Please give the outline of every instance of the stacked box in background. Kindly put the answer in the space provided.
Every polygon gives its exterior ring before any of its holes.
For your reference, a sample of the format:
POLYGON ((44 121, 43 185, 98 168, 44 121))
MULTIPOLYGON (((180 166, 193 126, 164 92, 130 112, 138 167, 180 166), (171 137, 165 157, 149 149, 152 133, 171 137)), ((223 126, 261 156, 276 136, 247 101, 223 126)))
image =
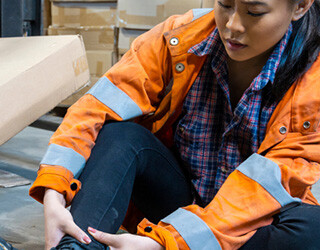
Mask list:
POLYGON ((117 49, 118 55, 118 61, 130 48, 130 46, 134 39, 136 38, 147 31, 148 30, 130 29, 122 28, 118 28, 119 32, 118 37, 118 51, 117 49))
POLYGON ((117 27, 119 30, 119 35, 117 45, 118 43, 118 58, 121 58, 124 53, 129 49, 131 44, 134 39, 143 33, 149 30, 172 15, 177 14, 182 14, 193 8, 202 8, 202 2, 207 0, 135 0, 118 0, 117 17, 117 27))
POLYGON ((194 8, 212 8, 215 0, 117 0, 51 0, 51 9, 52 23, 48 30, 48 35, 61 35, 78 34, 82 35, 86 49, 91 79, 91 84, 73 95, 61 104, 63 106, 69 106, 82 96, 104 73, 128 51, 133 40, 159 23, 165 20, 172 15, 177 14, 182 14, 194 8))
POLYGON ((48 33, 48 28, 51 24, 51 5, 50 0, 43 0, 42 9, 42 33, 43 35, 47 35, 48 33))
POLYGON ((214 6, 214 4, 215 0, 202 0, 202 8, 213 8, 214 6))
POLYGON ((76 28, 85 26, 86 27, 103 27, 107 28, 115 25, 117 4, 116 2, 89 2, 85 1, 77 2, 54 1, 51 6, 52 20, 52 25, 55 26, 71 27, 76 28))
POLYGON ((117 1, 99 0, 92 1, 88 0, 80 1, 74 1, 54 0, 51 4, 52 25, 48 29, 48 35, 64 35, 77 34, 82 35, 86 50, 91 80, 91 84, 87 86, 64 101, 61 105, 69 106, 82 96, 113 64, 116 60, 114 50, 115 48, 114 29, 116 22, 117 1))
POLYGON ((120 27, 130 29, 140 29, 144 30, 153 28, 156 25, 165 20, 169 17, 176 14, 182 14, 193 8, 202 8, 202 0, 152 0, 154 1, 146 0, 119 0, 117 13, 118 19, 117 26, 120 27))

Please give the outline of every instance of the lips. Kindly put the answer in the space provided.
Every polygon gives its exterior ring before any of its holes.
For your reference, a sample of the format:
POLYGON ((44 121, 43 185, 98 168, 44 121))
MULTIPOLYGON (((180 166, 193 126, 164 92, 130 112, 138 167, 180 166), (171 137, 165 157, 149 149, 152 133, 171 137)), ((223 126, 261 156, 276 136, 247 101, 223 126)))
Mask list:
POLYGON ((226 40, 227 44, 227 47, 231 50, 239 50, 244 48, 248 46, 246 45, 245 45, 235 40, 228 39, 226 40))

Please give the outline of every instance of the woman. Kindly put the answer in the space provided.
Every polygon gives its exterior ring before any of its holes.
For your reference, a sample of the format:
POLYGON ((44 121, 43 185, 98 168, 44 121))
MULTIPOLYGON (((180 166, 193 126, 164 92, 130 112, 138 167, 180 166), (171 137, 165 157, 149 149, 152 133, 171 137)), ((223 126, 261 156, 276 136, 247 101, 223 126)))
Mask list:
POLYGON ((63 122, 51 139, 49 149, 41 164, 37 179, 30 190, 30 195, 44 204, 46 224, 46 249, 59 245, 55 249, 104 249, 107 244, 113 249, 313 249, 320 247, 318 224, 320 219, 318 203, 309 190, 320 177, 319 90, 320 62, 318 58, 320 45, 320 0, 217 0, 213 11, 205 9, 191 11, 184 15, 172 17, 135 40, 130 51, 83 97, 70 108, 63 122), (123 222, 126 213, 125 227, 132 232, 133 219, 139 219, 138 215, 130 216, 133 209, 126 210, 130 201, 146 218, 139 223, 138 234, 113 235, 123 222), (71 213, 64 207, 72 203, 71 213), (134 119, 136 123, 122 122, 134 119), (162 144, 154 135, 167 145, 162 144))

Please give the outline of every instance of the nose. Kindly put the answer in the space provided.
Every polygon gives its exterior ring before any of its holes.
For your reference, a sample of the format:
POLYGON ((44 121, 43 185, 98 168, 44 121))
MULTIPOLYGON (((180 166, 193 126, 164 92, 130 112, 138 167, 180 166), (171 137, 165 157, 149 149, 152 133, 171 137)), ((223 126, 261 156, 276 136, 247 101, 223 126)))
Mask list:
POLYGON ((242 23, 240 15, 235 11, 229 18, 227 23, 226 26, 232 33, 243 33, 245 32, 245 28, 242 23))

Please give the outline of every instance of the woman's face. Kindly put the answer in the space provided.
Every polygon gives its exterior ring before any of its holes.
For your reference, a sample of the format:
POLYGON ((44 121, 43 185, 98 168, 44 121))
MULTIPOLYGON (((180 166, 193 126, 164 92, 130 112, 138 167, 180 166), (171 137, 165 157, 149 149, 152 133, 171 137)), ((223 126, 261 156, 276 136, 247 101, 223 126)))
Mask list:
POLYGON ((279 42, 286 32, 293 17, 294 7, 290 0, 215 0, 215 17, 220 36, 227 52, 230 58, 236 61, 245 61, 254 58, 265 58, 266 54, 270 53, 274 46, 279 42))

